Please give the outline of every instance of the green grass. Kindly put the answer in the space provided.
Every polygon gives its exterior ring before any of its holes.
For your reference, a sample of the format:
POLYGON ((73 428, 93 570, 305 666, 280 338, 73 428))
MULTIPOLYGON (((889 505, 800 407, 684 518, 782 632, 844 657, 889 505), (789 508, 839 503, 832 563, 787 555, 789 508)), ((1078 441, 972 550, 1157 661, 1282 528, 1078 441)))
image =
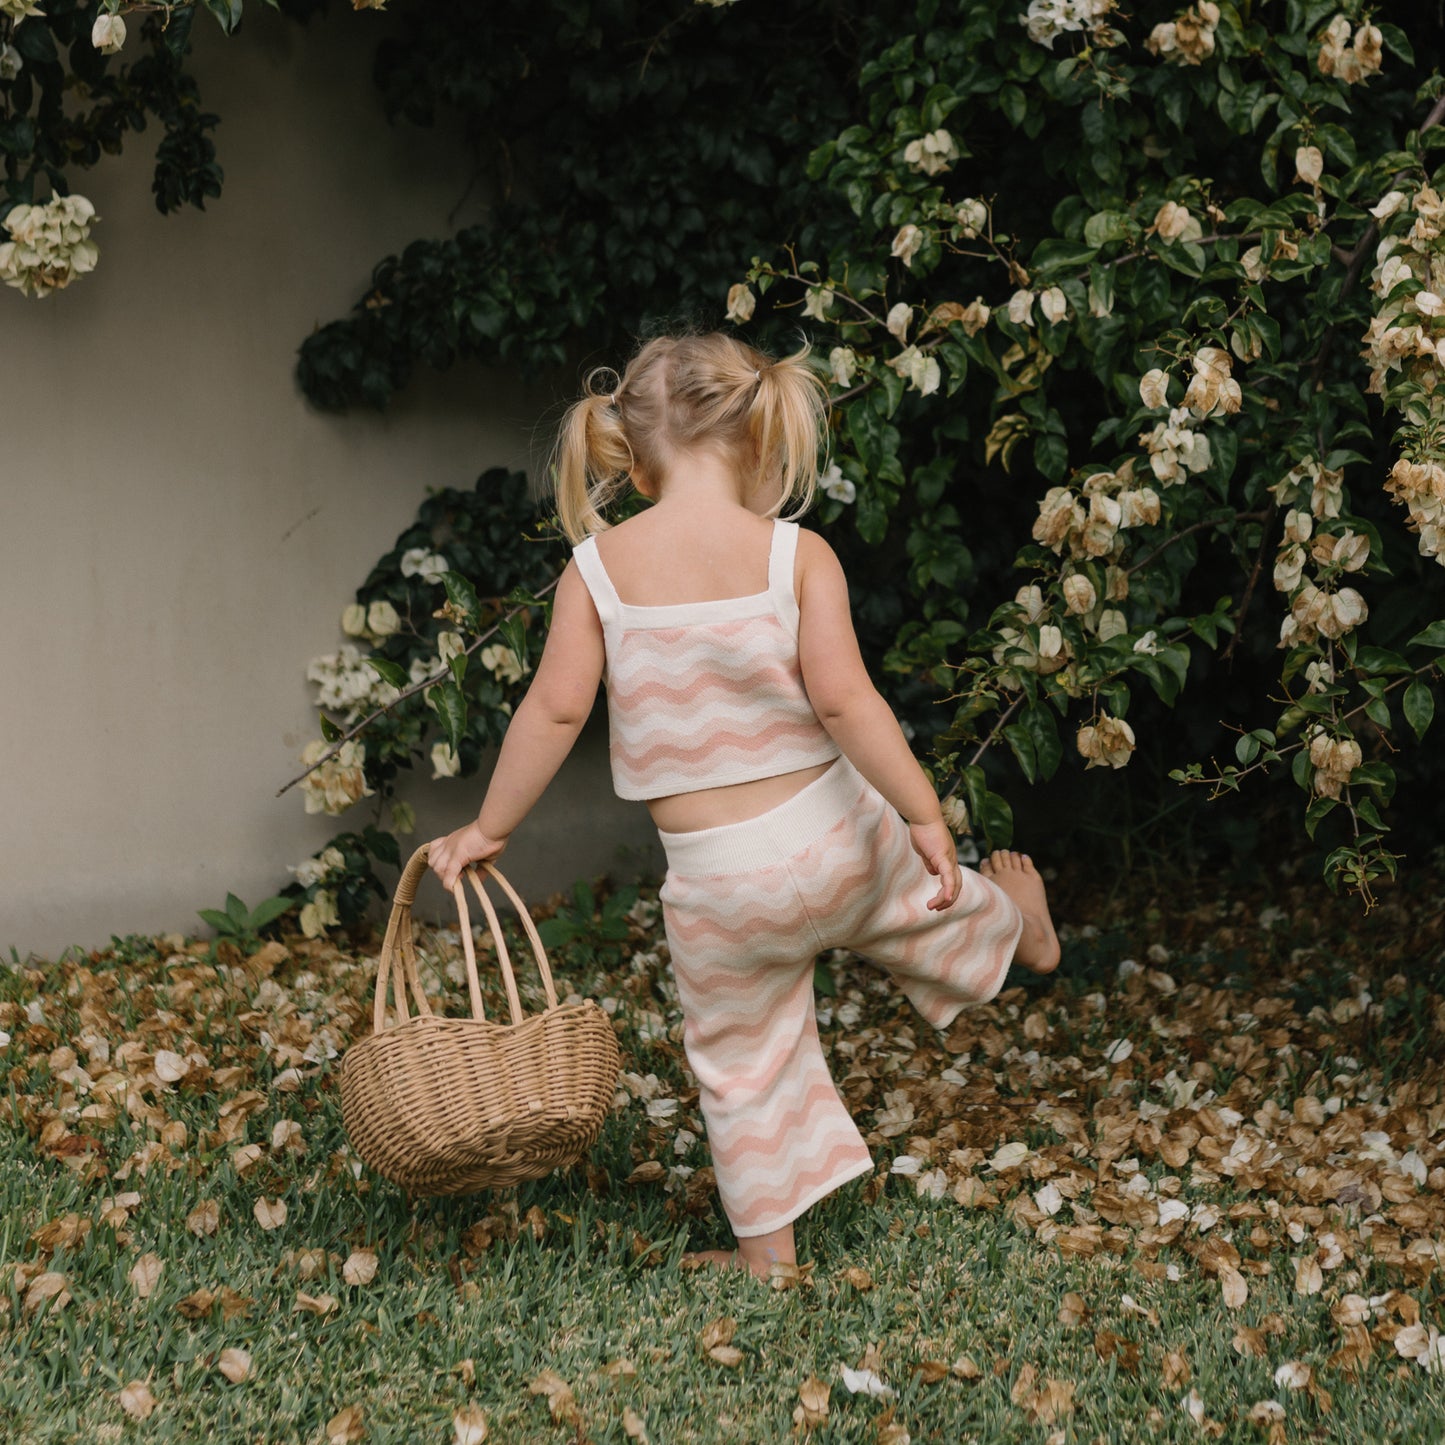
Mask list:
MULTIPOLYGON (((731 1242, 715 1201, 622 1182, 641 1158, 674 1163, 673 1134, 697 1115, 675 1041, 638 1035, 642 1014, 676 1015, 664 967, 621 962, 608 974, 579 954, 554 961, 571 986, 618 999, 625 1069, 656 1073, 683 1108, 659 1126, 635 1103, 613 1113, 590 1161, 608 1180, 580 1168, 504 1195, 411 1204, 385 1181, 352 1178, 331 1060, 286 1093, 275 1088, 283 1063, 259 1039, 362 1014, 369 978, 350 955, 294 944, 259 1008, 254 980, 132 938, 107 953, 0 971, 0 1027, 8 1031, 8 1102, 0 1129, 1 1419, 5 1441, 322 1442, 337 1411, 360 1404, 367 1442, 452 1441, 454 1410, 479 1404, 493 1441, 625 1441, 624 1408, 641 1416, 652 1442, 789 1440, 800 1384, 814 1374, 833 1386, 823 1440, 874 1442, 886 1417, 919 1442, 1194 1442, 1206 1437, 1180 1403, 1194 1387, 1225 1441, 1264 1440, 1245 1415, 1256 1400, 1283 1401, 1286 1440, 1431 1442, 1445 1437, 1445 1380, 1396 1355, 1388 1319, 1358 1375, 1327 1363, 1342 1341, 1328 1310, 1342 1294, 1408 1293, 1426 1323, 1442 1324, 1439 1271, 1376 1260, 1355 1216, 1328 1205, 1299 1244, 1281 1233, 1286 1217, 1302 1218, 1286 1170, 1256 1190, 1182 1180, 1185 1201, 1258 1205, 1270 1245, 1249 1244, 1250 1221, 1221 1224, 1254 1268, 1244 1309, 1232 1312, 1195 1258, 1203 1235, 1152 1244, 1133 1228, 1109 1228, 1092 1258, 1064 1254, 1008 1208, 1039 1180, 1005 1175, 992 1208, 921 1198, 901 1175, 847 1186, 800 1221, 799 1253, 813 1268, 805 1285, 780 1291, 741 1275, 680 1271, 681 1251, 731 1242), (135 1118, 59 1120, 94 1150, 57 1156, 43 1131, 68 1091, 46 1060, 88 1023, 117 1047, 196 1049, 245 1075, 141 1093, 135 1118), (1354 1252, 1316 1295, 1297 1295, 1289 1262, 1334 1228, 1354 1252), (1025 1368, 1074 1386, 1072 1410, 1044 1425, 1010 1396, 1025 1368), (186 1319, 175 1306, 195 1290, 225 1286, 252 1301, 245 1315, 186 1319), (27 1313, 15 1266, 63 1273, 72 1300, 27 1313), (581 1424, 556 1423, 528 1383, 551 1369, 573 1389, 581 1424), (839 1375, 873 1347, 893 1400, 848 1394, 839 1375), (743 1361, 732 1369, 709 1360, 698 1337, 721 1314, 733 1317, 743 1361), (247 1087, 263 1093, 239 1140, 210 1140, 228 1099, 247 1087), (35 1231, 71 1212, 92 1223, 83 1240, 46 1258, 35 1231), (1273 1371, 1288 1359, 1310 1363, 1328 1396, 1276 1386, 1273 1371), (380 1269, 370 1285, 345 1284, 340 1264, 357 1247, 376 1250, 380 1269), (1235 1331, 1279 1316, 1265 1359, 1235 1351, 1235 1331), (155 1293, 140 1300, 127 1274, 147 1251, 165 1262, 155 1293), (144 1422, 124 1414, 119 1389, 146 1379, 158 1404, 144 1422), (220 1205, 220 1229, 201 1239, 186 1231, 186 1215, 204 1198, 220 1205), (101 1201, 129 1190, 141 1196, 119 1232, 101 1220, 101 1201), (226 1347, 252 1354, 250 1377, 232 1385, 215 1366, 226 1347), (286 1200, 286 1224, 265 1232, 251 1213, 259 1196, 286 1200), (300 1122, 305 1154, 270 1149, 275 1123, 300 1122), (981 1373, 927 1382, 926 1361, 951 1366, 968 1355, 981 1373), (238 1175, 230 1155, 241 1140, 266 1146, 260 1161, 238 1175), (1075 1291, 1090 1313, 1074 1327, 1060 1322, 1060 1300, 1075 1291), (338 1300, 324 1318, 296 1309, 297 1291, 338 1300), (1190 1380, 1165 1384, 1165 1353, 1183 1352, 1190 1380), (295 1255, 325 1250, 323 1273, 301 1279, 295 1255), (38 999, 51 1032, 28 1025, 23 1008, 38 999), (166 1122, 174 1142, 141 1168, 166 1122), (861 1291, 844 1274, 861 1267, 874 1283, 861 1291)), ((1210 1087, 1242 1103, 1325 1093, 1338 1055, 1359 1059, 1360 1092, 1404 1090, 1402 1105, 1374 1125, 1413 1139, 1411 1116, 1439 1101, 1440 963, 1409 909, 1344 955, 1325 912, 1242 944, 1204 924, 1168 963, 1179 992, 1134 996, 1115 981, 1120 956, 1141 957, 1157 933, 1113 929, 1072 941, 1059 979, 1012 991, 941 1038, 855 964, 837 964, 840 997, 862 1002, 857 1024, 824 1031, 830 1043, 879 1029, 871 1094, 854 1110, 867 1133, 886 1088, 916 1091, 918 1132, 869 1139, 881 1169, 916 1136, 986 1153, 1010 1137, 1033 1143, 1045 1178, 1110 1167, 1031 1116, 1034 1102, 1058 1100, 1102 1121, 1116 1098, 1132 1110, 1166 1071, 1213 1057, 1219 1039, 1156 1036, 1148 1020, 1187 1021, 1222 998, 1233 1013, 1282 999, 1290 1050, 1233 1070, 1222 1052, 1210 1087), (1324 1028, 1308 1011, 1331 1008, 1382 955, 1378 1015, 1324 1028), (1042 1083, 982 1050, 987 1028, 1056 1068, 1042 1083), (931 1079, 965 1051, 969 1090, 942 1094, 931 1079), (1135 1040, 1134 1058, 1109 1070, 1100 1052, 1121 1035, 1135 1040), (1038 1011, 1052 1024, 1047 1040, 1025 1038, 1023 1021, 1038 1011), (1403 987, 1386 978, 1416 962, 1403 987), (918 1049, 897 1046, 906 1024, 918 1049)), ((1430 1184, 1412 1200, 1429 1218, 1411 1237, 1442 1238, 1441 1190, 1430 1184)), ((996 1180, 983 1162, 954 1163, 948 1179, 996 1180)), ((629 954, 657 948, 656 928, 637 927, 629 954)), ((1151 1180, 1171 1171, 1131 1145, 1151 1180)), ((1427 1164, 1442 1162, 1436 1136, 1420 1136, 1427 1164)), ((707 1163, 701 1142, 685 1162, 707 1163)))

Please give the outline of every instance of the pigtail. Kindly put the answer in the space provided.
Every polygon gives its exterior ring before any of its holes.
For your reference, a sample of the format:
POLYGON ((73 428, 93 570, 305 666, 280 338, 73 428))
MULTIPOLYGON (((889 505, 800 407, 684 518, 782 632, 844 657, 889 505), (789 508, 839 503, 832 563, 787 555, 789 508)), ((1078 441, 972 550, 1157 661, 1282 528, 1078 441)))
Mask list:
POLYGON ((588 393, 568 409, 561 426, 553 462, 557 509, 564 533, 574 545, 609 526, 602 512, 625 487, 626 478, 635 462, 627 439, 615 390, 603 391, 594 388, 600 377, 609 377, 616 382, 615 372, 595 372, 587 378, 588 393))
POLYGON ((811 507, 816 491, 820 450, 826 441, 827 390, 822 380, 806 363, 811 348, 805 343, 798 351, 773 363, 760 357, 755 393, 749 412, 749 429, 766 477, 781 482, 780 512, 791 501, 795 504, 787 519, 799 518, 811 507))

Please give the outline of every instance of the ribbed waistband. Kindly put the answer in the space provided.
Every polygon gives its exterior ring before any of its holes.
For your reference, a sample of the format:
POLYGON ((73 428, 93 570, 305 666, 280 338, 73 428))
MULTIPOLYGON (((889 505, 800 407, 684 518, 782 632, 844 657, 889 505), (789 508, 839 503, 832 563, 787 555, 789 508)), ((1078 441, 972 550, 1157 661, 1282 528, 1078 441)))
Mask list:
POLYGON ((830 769, 789 799, 765 813, 740 822, 680 833, 658 832, 671 871, 680 875, 711 875, 739 873, 785 861, 815 841, 852 810, 868 784, 845 756, 840 756, 830 769))

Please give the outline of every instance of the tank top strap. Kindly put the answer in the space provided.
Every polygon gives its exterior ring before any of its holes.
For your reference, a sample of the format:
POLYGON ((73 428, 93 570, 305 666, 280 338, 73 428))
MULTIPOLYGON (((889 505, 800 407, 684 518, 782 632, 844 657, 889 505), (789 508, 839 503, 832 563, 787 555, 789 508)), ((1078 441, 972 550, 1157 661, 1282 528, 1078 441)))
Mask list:
POLYGON ((573 549, 573 556, 605 629, 619 622, 621 606, 620 599, 601 561, 594 534, 573 549))
POLYGON ((799 610, 794 585, 794 576, 799 527, 796 523, 775 520, 769 560, 768 589, 778 615, 795 634, 799 624, 799 610))

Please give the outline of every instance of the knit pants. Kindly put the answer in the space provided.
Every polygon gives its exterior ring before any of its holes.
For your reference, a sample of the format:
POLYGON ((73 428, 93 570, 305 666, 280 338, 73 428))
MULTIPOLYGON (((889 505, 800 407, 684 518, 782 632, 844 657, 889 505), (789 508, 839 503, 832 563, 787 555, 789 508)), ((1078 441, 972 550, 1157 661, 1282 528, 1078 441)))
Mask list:
POLYGON ((697 1078, 721 1202, 737 1237, 757 1236, 781 1228, 835 1188, 872 1168, 871 1156, 831 1079, 820 1045, 814 1012, 813 967, 817 953, 837 947, 855 951, 882 967, 929 1022, 944 1029, 964 1007, 992 999, 1001 986, 1023 926, 1018 908, 993 882, 965 868, 959 899, 939 913, 925 907, 940 886, 911 847, 906 822, 843 757, 783 805, 744 822, 685 833, 661 833, 669 868, 659 896, 684 1019, 686 1056, 697 1078))

